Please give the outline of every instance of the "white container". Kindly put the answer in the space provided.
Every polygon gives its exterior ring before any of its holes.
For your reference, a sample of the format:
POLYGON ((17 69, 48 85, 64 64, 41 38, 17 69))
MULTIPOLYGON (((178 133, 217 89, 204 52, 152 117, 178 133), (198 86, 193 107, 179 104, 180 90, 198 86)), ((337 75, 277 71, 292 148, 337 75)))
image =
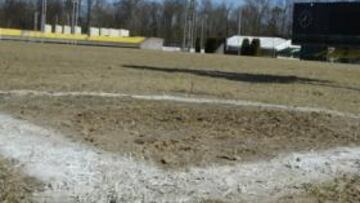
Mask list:
POLYGON ((100 34, 100 29, 99 28, 91 27, 90 26, 89 35, 92 36, 99 36, 100 34))
POLYGON ((44 29, 44 33, 51 33, 52 31, 52 26, 48 24, 45 24, 44 29))
POLYGON ((105 28, 100 28, 100 36, 109 36, 109 29, 105 28))
POLYGON ((59 34, 63 33, 63 27, 60 25, 55 25, 54 30, 55 33, 59 34))
POLYGON ((129 30, 124 29, 120 29, 120 35, 118 36, 123 37, 129 37, 130 35, 130 34, 129 30))
POLYGON ((82 34, 82 28, 79 26, 75 26, 74 29, 74 34, 80 34, 78 35, 82 34))
POLYGON ((69 26, 63 26, 63 33, 66 34, 71 34, 71 27, 69 26))

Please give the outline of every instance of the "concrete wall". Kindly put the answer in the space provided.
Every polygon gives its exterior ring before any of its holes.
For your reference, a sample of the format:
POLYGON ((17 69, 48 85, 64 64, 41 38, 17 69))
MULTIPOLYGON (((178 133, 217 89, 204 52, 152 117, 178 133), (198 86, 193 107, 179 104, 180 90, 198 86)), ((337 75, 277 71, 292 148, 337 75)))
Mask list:
POLYGON ((107 28, 100 28, 100 36, 109 36, 110 32, 109 34, 109 29, 107 28))
POLYGON ((52 31, 52 26, 48 24, 46 24, 44 28, 44 32, 47 33, 51 33, 52 31))
POLYGON ((119 37, 120 35, 120 30, 116 29, 109 29, 109 36, 114 37, 119 37))
POLYGON ((60 25, 55 25, 54 28, 54 32, 60 34, 64 33, 63 32, 63 27, 60 25))
POLYGON ((69 26, 63 26, 63 34, 71 34, 71 27, 69 26))
POLYGON ((100 29, 99 28, 91 27, 90 26, 89 35, 92 36, 99 36, 100 34, 100 29))
POLYGON ((181 52, 181 48, 179 47, 173 47, 163 46, 162 49, 163 51, 170 52, 181 52))
POLYGON ((160 38, 149 38, 145 40, 140 46, 141 49, 159 50, 163 50, 164 39, 160 38))
POLYGON ((130 31, 125 29, 120 29, 120 36, 123 37, 129 37, 130 35, 130 31))
POLYGON ((79 26, 75 26, 74 30, 74 34, 82 34, 82 28, 79 26))
MULTIPOLYGON (((100 28, 99 31, 99 36, 103 36, 118 37, 130 37, 130 31, 125 29, 121 29, 107 28, 100 28)), ((96 31, 97 30, 93 29, 93 33, 92 34, 90 30, 90 35, 92 36, 96 36, 96 31)))

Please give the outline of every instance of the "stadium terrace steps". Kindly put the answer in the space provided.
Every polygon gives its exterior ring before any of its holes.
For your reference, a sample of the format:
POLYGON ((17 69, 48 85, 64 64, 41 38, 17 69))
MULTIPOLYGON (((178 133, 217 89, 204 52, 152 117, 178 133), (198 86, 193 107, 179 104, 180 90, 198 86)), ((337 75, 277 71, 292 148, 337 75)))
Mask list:
POLYGON ((29 41, 34 42, 52 43, 67 44, 89 45, 96 46, 105 46, 126 47, 139 48, 141 44, 145 41, 145 37, 121 37, 99 36, 90 36, 82 34, 72 34, 50 33, 45 33, 36 31, 32 31, 13 29, 8 29, 0 28, 0 38, 3 40, 29 41))

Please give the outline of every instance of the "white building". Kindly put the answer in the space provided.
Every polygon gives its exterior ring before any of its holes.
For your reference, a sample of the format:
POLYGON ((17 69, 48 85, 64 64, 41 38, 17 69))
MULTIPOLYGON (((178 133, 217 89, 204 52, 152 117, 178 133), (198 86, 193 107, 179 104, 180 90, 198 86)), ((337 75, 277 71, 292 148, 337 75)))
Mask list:
POLYGON ((243 36, 232 36, 226 40, 226 51, 229 52, 234 52, 238 51, 241 47, 244 40, 245 39, 249 39, 250 43, 254 39, 259 39, 260 41, 260 46, 262 50, 271 51, 275 52, 275 53, 288 49, 300 49, 300 46, 296 46, 292 44, 291 40, 283 39, 285 38, 275 37, 271 37, 243 36))

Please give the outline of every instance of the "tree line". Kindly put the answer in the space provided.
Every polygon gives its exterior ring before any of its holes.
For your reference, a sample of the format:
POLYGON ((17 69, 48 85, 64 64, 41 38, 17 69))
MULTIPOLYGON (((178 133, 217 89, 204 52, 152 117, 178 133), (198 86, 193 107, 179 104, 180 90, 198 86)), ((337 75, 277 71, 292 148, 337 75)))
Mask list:
MULTIPOLYGON (((146 0, 78 0, 79 5, 78 8, 79 13, 78 22, 85 32, 89 26, 100 27, 122 28, 129 29, 132 35, 151 37, 159 37, 164 38, 167 45, 181 45, 183 37, 185 16, 188 0, 164 0, 160 1, 146 0)), ((211 0, 196 0, 196 18, 194 33, 196 38, 202 35, 206 38, 213 37, 228 37, 240 33, 244 35, 289 37, 291 34, 291 24, 292 0, 246 0, 239 6, 233 4, 226 0, 219 3, 211 0)), ((41 0, 0 0, 0 27, 27 29, 40 29, 36 22, 40 22, 41 0)), ((73 4, 73 0, 47 0, 47 11, 46 20, 48 24, 70 24, 72 18, 73 4)))

